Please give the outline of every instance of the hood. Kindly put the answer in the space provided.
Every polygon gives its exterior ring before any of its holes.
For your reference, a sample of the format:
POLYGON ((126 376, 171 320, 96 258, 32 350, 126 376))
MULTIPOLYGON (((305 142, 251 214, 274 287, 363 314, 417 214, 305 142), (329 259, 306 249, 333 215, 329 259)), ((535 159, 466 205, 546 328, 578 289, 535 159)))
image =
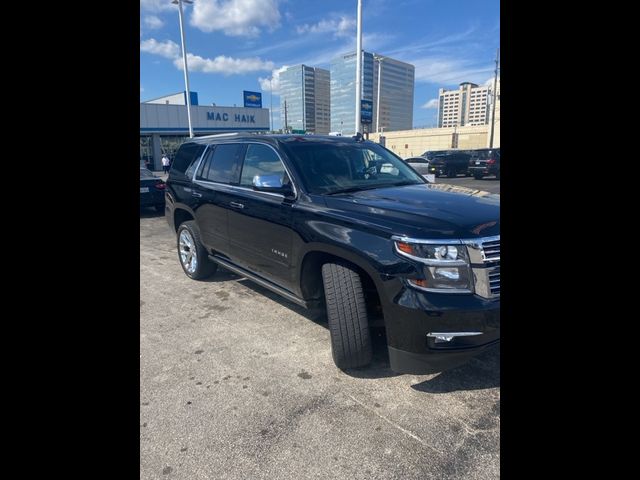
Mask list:
POLYGON ((395 234, 404 235, 420 238, 470 238, 500 235, 500 196, 484 191, 444 184, 426 184, 386 188, 328 196, 324 196, 328 209, 352 212, 358 216, 365 217, 372 223, 380 225, 384 224, 385 230, 392 229, 395 234))

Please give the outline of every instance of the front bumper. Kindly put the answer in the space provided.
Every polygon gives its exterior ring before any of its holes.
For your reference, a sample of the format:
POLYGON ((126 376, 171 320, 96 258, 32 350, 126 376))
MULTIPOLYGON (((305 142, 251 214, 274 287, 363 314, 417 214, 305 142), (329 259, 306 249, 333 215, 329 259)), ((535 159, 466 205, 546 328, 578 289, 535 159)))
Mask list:
POLYGON ((500 337, 500 298, 488 300, 473 294, 444 294, 418 291, 408 287, 403 287, 392 303, 385 308, 385 314, 389 356, 392 370, 398 373, 423 374, 438 372, 459 366, 488 348, 498 344, 500 337), (475 333, 469 336, 456 336, 447 341, 427 336, 435 332, 475 333))

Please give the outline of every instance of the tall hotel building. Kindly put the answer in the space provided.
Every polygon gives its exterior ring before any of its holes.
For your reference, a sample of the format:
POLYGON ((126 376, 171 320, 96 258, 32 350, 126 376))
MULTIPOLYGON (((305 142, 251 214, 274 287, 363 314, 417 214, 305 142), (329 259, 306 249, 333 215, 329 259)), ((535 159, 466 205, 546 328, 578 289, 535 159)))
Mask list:
POLYGON ((468 126, 483 125, 488 124, 490 119, 490 108, 489 99, 491 87, 487 86, 479 86, 473 83, 465 82, 460 84, 459 89, 455 90, 446 90, 442 88, 439 91, 438 114, 438 127, 468 126))

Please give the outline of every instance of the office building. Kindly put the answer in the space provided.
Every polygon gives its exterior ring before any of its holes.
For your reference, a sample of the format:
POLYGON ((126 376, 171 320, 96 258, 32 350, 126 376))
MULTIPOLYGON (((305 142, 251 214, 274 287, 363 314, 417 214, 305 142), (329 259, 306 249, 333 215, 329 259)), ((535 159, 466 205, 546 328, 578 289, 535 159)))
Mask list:
POLYGON ((297 65, 288 68, 280 74, 280 110, 283 128, 285 128, 285 100, 286 102, 286 112, 288 127, 293 130, 300 130, 313 134, 328 134, 330 126, 330 75, 328 70, 304 65, 297 65))
POLYGON ((470 126, 483 125, 488 124, 490 119, 490 108, 489 99, 491 87, 487 86, 479 86, 470 82, 462 82, 457 90, 446 90, 442 87, 439 91, 438 114, 438 127, 470 126))
MULTIPOLYGON (((413 128, 413 106, 415 75, 415 66, 390 58, 368 52, 363 52, 361 99, 373 102, 372 123, 362 127, 369 132, 377 130, 377 118, 379 65, 382 64, 380 79, 380 127, 387 131, 403 130, 413 128)), ((338 57, 331 61, 331 130, 348 135, 355 134, 355 99, 356 53, 352 52, 338 57)))

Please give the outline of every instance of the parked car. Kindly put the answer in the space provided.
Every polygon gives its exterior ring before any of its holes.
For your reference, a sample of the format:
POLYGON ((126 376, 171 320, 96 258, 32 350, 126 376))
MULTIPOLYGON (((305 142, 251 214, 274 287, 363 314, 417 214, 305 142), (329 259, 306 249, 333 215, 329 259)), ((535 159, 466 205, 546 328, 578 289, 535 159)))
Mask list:
POLYGON ((153 206, 159 213, 163 213, 165 208, 165 190, 166 184, 162 179, 156 176, 149 170, 145 168, 140 168, 140 207, 148 207, 153 206))
POLYGON ((435 174, 435 167, 431 166, 429 161, 424 157, 411 157, 404 160, 419 173, 424 176, 424 175, 435 174))
POLYGON ((490 175, 495 175, 497 179, 500 179, 500 148, 495 149, 478 149, 473 152, 469 162, 469 172, 477 179, 481 179, 485 176, 490 175))
POLYGON ((435 173, 437 177, 445 175, 449 177, 455 177, 459 174, 469 175, 469 163, 471 156, 470 154, 462 151, 448 151, 432 155, 430 162, 431 166, 434 167, 435 173))
POLYGON ((396 372, 418 374, 440 371, 454 367, 500 341, 500 216, 498 195, 447 185, 430 185, 400 158, 379 144, 354 137, 240 134, 191 138, 180 147, 167 180, 165 219, 176 234, 177 257, 186 276, 197 281, 214 274, 220 266, 254 282, 305 308, 325 308, 334 362, 341 369, 367 366, 372 360, 371 327, 385 327, 391 368, 396 372))

